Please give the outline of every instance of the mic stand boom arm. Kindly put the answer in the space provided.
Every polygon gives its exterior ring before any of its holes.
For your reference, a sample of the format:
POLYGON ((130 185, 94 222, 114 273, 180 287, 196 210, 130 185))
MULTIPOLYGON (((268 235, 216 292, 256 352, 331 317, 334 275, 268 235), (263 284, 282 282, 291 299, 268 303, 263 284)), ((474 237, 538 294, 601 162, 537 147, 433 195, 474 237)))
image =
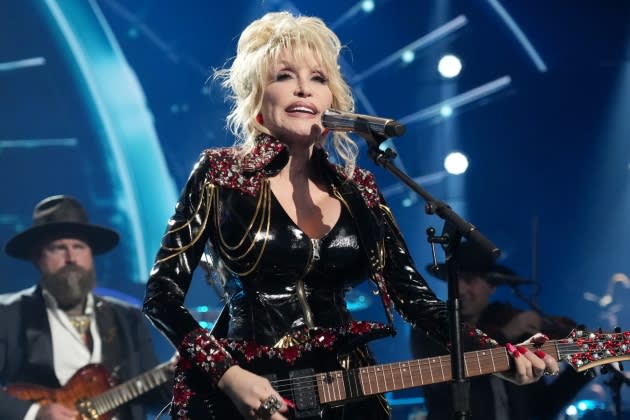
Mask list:
POLYGON ((470 384, 465 375, 463 344, 461 337, 459 290, 457 278, 457 251, 462 237, 476 242, 486 251, 495 257, 500 254, 500 250, 470 223, 466 221, 450 208, 445 202, 439 201, 434 198, 411 178, 390 161, 396 157, 396 153, 389 148, 383 151, 378 147, 386 138, 373 132, 366 120, 361 130, 355 132, 365 139, 368 145, 368 152, 373 161, 393 174, 412 190, 425 200, 425 213, 430 214, 436 214, 446 222, 441 237, 434 237, 432 228, 428 229, 430 243, 441 243, 446 253, 446 265, 448 281, 448 294, 449 330, 452 348, 451 356, 452 384, 454 411, 456 419, 470 419, 469 404, 470 384))

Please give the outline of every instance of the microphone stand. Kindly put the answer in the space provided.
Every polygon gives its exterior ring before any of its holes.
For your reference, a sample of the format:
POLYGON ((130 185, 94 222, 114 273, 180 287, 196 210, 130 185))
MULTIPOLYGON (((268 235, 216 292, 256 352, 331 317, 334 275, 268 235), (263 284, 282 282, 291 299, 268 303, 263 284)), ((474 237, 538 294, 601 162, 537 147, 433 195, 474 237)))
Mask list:
POLYGON ((615 413, 615 419, 620 420, 623 418, 623 414, 621 400, 621 388, 623 384, 630 386, 630 379, 625 376, 622 372, 614 368, 613 367, 610 371, 611 378, 605 382, 604 381, 605 385, 609 386, 612 392, 613 405, 615 413))
POLYGON ((476 242, 487 252, 496 257, 500 254, 500 250, 489 240, 478 231, 475 226, 466 221, 451 209, 449 205, 434 198, 411 178, 390 161, 396 157, 396 153, 389 148, 383 151, 378 146, 387 138, 374 132, 366 120, 358 119, 357 128, 355 132, 365 139, 368 145, 368 154, 376 164, 384 168, 397 177, 411 189, 425 200, 425 213, 430 214, 436 214, 445 221, 443 232, 439 237, 434 236, 435 229, 431 228, 427 230, 428 240, 431 244, 440 243, 445 250, 448 287, 449 332, 452 346, 451 357, 452 385, 455 419, 470 419, 470 384, 465 375, 463 344, 461 337, 460 309, 459 290, 457 278, 457 266, 458 262, 457 253, 462 237, 476 242))

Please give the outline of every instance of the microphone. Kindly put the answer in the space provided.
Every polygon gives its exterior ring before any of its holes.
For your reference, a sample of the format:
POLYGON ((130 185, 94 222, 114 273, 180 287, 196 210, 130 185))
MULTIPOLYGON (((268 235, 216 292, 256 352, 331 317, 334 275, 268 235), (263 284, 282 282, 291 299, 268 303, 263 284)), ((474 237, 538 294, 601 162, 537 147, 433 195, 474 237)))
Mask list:
POLYGON ((375 134, 381 137, 385 138, 402 136, 406 129, 404 125, 393 119, 340 111, 335 109, 327 109, 322 116, 322 123, 324 127, 331 130, 346 131, 353 131, 358 133, 371 134, 375 134))
POLYGON ((486 273, 487 281, 495 285, 501 285, 516 286, 528 284, 536 284, 536 281, 522 278, 514 275, 500 273, 494 272, 486 273))

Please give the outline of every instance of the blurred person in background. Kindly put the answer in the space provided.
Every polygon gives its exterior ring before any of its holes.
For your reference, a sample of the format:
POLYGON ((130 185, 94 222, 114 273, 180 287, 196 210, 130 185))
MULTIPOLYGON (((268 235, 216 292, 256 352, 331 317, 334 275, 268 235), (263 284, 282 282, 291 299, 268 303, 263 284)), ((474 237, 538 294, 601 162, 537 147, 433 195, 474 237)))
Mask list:
POLYGON ((111 251, 120 242, 118 233, 106 227, 89 223, 86 211, 78 200, 70 196, 56 195, 44 199, 35 206, 32 226, 11 238, 5 245, 5 252, 11 257, 32 262, 39 273, 39 282, 26 290, 0 295, 0 371, 0 419, 49 420, 76 419, 81 398, 97 396, 110 389, 108 381, 114 372, 117 382, 122 382, 155 368, 150 384, 137 382, 131 397, 128 393, 114 403, 111 399, 106 403, 117 407, 113 412, 118 420, 146 420, 148 410, 158 411, 170 401, 170 384, 175 360, 158 369, 148 323, 139 308, 116 299, 94 295, 96 276, 93 257, 111 251))
MULTIPOLYGON (((498 286, 527 283, 508 267, 495 263, 494 258, 473 242, 462 242, 457 255, 459 269, 457 273, 460 297, 460 315, 462 321, 487 333, 502 344, 520 342, 539 330, 552 339, 565 338, 576 326, 575 322, 565 317, 544 317, 535 311, 519 309, 508 303, 491 300, 498 286)), ((569 403, 578 392, 591 379, 587 374, 578 373, 568 366, 557 378, 545 379, 526 386, 515 386, 494 376, 483 376, 470 378, 470 407, 472 420, 523 420, 532 418, 553 419, 563 407, 569 403)), ((422 388, 430 420, 453 418, 453 404, 450 384, 434 384, 422 388)), ((411 350, 414 357, 419 358, 447 354, 448 350, 421 331, 415 329, 411 334, 411 350)), ((428 271, 440 279, 446 281, 446 268, 443 263, 436 267, 428 266, 428 271)))

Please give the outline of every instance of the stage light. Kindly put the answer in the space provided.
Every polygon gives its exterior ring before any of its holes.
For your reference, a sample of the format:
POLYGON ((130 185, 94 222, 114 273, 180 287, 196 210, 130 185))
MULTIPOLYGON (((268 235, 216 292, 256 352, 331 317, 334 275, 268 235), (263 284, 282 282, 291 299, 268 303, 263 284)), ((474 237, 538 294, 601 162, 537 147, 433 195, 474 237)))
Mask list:
POLYGON ((415 55, 414 51, 410 50, 406 50, 401 56, 401 60, 406 64, 408 64, 414 61, 415 57, 415 55))
POLYGON ((438 70, 441 75, 446 78, 453 78, 459 75, 462 68, 462 64, 460 60, 457 56, 451 54, 447 54, 440 59, 438 63, 438 70))
POLYGON ((440 115, 445 118, 447 118, 451 116, 453 112, 453 108, 451 106, 447 105, 443 105, 440 109, 440 115))
POLYGON ((578 412, 577 407, 574 405, 570 405, 566 408, 565 413, 566 415, 572 417, 570 418, 577 416, 578 412))
POLYGON ((442 112, 442 107, 446 104, 453 109, 459 108, 463 106, 489 96, 508 87, 511 83, 511 77, 506 75, 480 86, 476 87, 458 95, 450 97, 445 100, 422 109, 411 114, 397 119, 401 124, 408 124, 428 120, 437 116, 442 112))
POLYGON ((0 62, 0 71, 9 71, 21 69, 30 67, 41 66, 46 64, 46 59, 42 57, 33 57, 31 58, 23 59, 14 61, 6 62, 0 62))
POLYGON ((362 10, 366 13, 369 13, 373 11, 375 7, 374 1, 372 0, 364 0, 363 2, 362 0, 361 6, 362 10))
POLYGON ((409 197, 402 199, 402 206, 406 208, 411 207, 414 201, 410 198, 409 197))
POLYGON ((457 152, 451 152, 444 160, 444 167, 447 172, 454 175, 459 175, 463 173, 467 170, 469 163, 467 157, 463 153, 457 152))

